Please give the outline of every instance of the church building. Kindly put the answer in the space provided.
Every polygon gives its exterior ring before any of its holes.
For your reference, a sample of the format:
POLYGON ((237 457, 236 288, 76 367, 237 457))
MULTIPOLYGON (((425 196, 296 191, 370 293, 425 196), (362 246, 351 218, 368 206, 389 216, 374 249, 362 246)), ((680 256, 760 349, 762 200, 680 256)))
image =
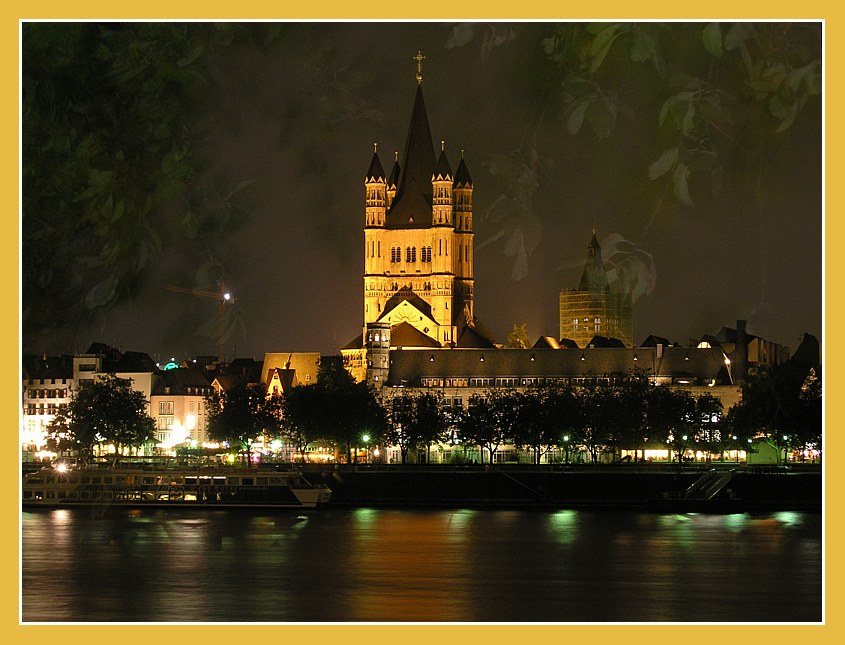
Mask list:
MULTIPOLYGON (((386 330, 390 347, 440 348, 445 347, 495 347, 474 316, 473 227, 473 182, 461 150, 457 168, 453 171, 442 139, 439 154, 435 151, 422 89, 422 53, 413 58, 417 62, 416 91, 403 156, 396 152, 390 173, 385 173, 376 144, 364 182, 365 190, 363 305, 363 333, 342 349, 348 368, 359 377, 364 366, 368 328, 386 330)), ((379 343, 384 342, 384 332, 380 332, 379 343)))

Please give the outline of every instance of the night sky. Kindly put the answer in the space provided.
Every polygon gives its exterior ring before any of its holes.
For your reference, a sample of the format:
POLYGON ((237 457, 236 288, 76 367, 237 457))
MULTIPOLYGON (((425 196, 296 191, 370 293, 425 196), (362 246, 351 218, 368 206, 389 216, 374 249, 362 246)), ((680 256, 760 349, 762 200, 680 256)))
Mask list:
MULTIPOLYGON (((540 335, 558 336, 558 290, 576 287, 594 226, 607 263, 634 296, 634 338, 638 344, 651 333, 684 344, 745 318, 749 332, 796 349, 804 331, 822 337, 822 95, 804 91, 821 68, 806 65, 821 53, 821 28, 805 24, 779 37, 764 25, 753 26, 776 43, 799 43, 779 60, 748 45, 751 60, 769 69, 808 69, 776 103, 759 84, 751 94, 742 46, 709 58, 701 39, 707 22, 685 26, 688 42, 661 35, 660 25, 646 25, 666 53, 662 66, 639 55, 637 29, 616 35, 604 58, 569 67, 549 53, 556 23, 289 23, 270 38, 240 36, 196 60, 203 79, 185 97, 193 127, 190 134, 197 171, 191 181, 223 194, 244 181, 233 216, 205 235, 167 226, 184 218, 177 198, 154 206, 150 218, 160 243, 111 294, 80 307, 50 298, 65 286, 27 281, 27 256, 44 255, 37 233, 49 226, 49 203, 27 210, 27 150, 24 146, 24 289, 42 289, 22 319, 24 352, 83 352, 94 340, 164 358, 217 353, 218 308, 214 301, 168 290, 168 286, 214 290, 219 278, 237 298, 227 317, 227 355, 261 358, 265 352, 312 351, 332 354, 358 334, 362 324, 364 179, 376 141, 383 167, 390 169, 394 150, 403 151, 416 86, 414 54, 423 52, 423 90, 434 142, 444 141, 453 170, 462 150, 474 183, 476 316, 503 342, 515 323, 526 323, 531 343, 540 335), (705 80, 694 92, 697 122, 683 121, 687 104, 682 104, 677 126, 688 135, 682 142, 660 119, 661 105, 691 87, 685 73, 705 80), (681 190, 672 171, 650 180, 649 167, 673 146, 679 146, 692 169, 687 192, 681 190), (593 103, 582 123, 575 114, 587 95, 593 103), (800 110, 789 116, 792 97, 800 110), (52 330, 46 320, 63 321, 52 330)), ((579 52, 597 52, 596 34, 580 25, 579 52)), ((65 273, 73 275, 88 249, 63 255, 65 273)), ((80 272, 79 297, 91 294, 95 271, 80 272)), ((268 25, 246 25, 244 29, 265 32, 268 25)))

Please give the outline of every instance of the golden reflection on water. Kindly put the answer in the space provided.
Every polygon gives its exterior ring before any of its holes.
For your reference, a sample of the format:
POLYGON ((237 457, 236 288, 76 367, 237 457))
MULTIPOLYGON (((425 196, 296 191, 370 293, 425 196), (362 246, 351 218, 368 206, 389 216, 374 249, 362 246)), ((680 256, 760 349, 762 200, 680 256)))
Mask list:
POLYGON ((358 509, 353 513, 354 537, 348 553, 348 574, 359 583, 359 589, 351 600, 352 611, 362 622, 459 621, 465 619, 465 608, 468 604, 463 582, 470 574, 470 554, 466 549, 473 511, 461 511, 413 516, 414 531, 408 532, 409 517, 405 511, 358 509))
POLYGON ((821 530, 819 517, 801 513, 774 513, 762 515, 662 515, 622 512, 469 510, 329 509, 317 514, 295 515, 244 512, 136 512, 95 515, 81 509, 23 513, 22 600, 24 621, 289 622, 630 622, 819 620, 821 613, 821 530))

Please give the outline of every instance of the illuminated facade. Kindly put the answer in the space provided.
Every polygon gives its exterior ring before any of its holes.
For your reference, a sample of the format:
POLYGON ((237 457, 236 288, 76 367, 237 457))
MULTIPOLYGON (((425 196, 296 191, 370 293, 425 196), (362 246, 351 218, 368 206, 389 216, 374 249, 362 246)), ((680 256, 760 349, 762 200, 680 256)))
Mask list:
POLYGON ((595 336, 617 339, 626 347, 634 347, 633 332, 632 303, 629 294, 615 291, 609 282, 601 256, 601 249, 594 230, 592 239, 589 245, 580 283, 577 289, 560 291, 559 299, 560 309, 559 328, 560 338, 573 340, 581 349, 587 347, 595 336))
POLYGON ((201 369, 188 363, 179 367, 165 370, 150 398, 150 413, 155 422, 156 443, 159 448, 168 449, 187 443, 195 447, 204 445, 207 441, 206 431, 207 419, 205 397, 211 394, 212 388, 201 369))
MULTIPOLYGON (((101 343, 93 343, 84 354, 54 356, 22 356, 22 377, 21 444, 23 461, 28 461, 50 457, 46 452, 47 430, 59 411, 68 405, 79 387, 111 373, 120 378, 130 380, 132 389, 141 392, 148 402, 161 379, 163 373, 146 353, 130 351, 123 352, 101 343)), ((155 418, 152 409, 148 405, 147 412, 155 418)))
POLYGON ((364 235, 365 253, 363 314, 365 335, 367 323, 387 323, 394 327, 406 323, 438 346, 456 345, 464 328, 474 324, 473 299, 473 182, 463 158, 463 151, 456 171, 452 171, 442 141, 439 157, 435 153, 422 91, 421 55, 417 55, 417 88, 401 166, 397 152, 389 177, 384 171, 376 147, 365 180, 365 222, 364 235))
POLYGON ((47 428, 61 408, 65 407, 70 401, 77 382, 73 376, 73 358, 69 356, 51 356, 43 355, 39 357, 23 355, 22 422, 21 444, 24 454, 34 455, 45 448, 47 428))

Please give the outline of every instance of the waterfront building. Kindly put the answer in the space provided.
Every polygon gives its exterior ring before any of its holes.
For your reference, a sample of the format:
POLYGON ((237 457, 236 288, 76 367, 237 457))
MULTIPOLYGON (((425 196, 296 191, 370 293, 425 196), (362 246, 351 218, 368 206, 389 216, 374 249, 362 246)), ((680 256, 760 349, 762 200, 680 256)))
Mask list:
POLYGON ((723 350, 733 366, 735 380, 741 383, 749 377, 763 372, 775 366, 785 363, 791 357, 789 348, 754 335, 747 333, 747 324, 745 320, 737 320, 736 328, 724 327, 714 335, 705 335, 697 342, 691 339, 690 344, 704 349, 718 347, 723 350))
MULTIPOLYGON (((131 381, 132 388, 143 393, 149 403, 163 373, 147 353, 120 350, 101 343, 93 343, 84 354, 53 356, 22 356, 21 443, 23 460, 30 461, 40 458, 39 453, 45 451, 47 429, 60 409, 67 405, 79 387, 104 375, 111 374, 131 381)), ((146 412, 153 416, 149 404, 146 412)))
POLYGON ((268 394, 282 394, 291 387, 316 383, 320 357, 319 352, 267 352, 264 356, 261 374, 261 382, 267 386, 268 394))
POLYGON ((46 438, 47 428, 61 408, 65 407, 70 402, 76 383, 73 374, 73 357, 66 355, 48 356, 44 354, 39 356, 31 355, 22 355, 22 391, 21 445, 25 461, 31 459, 38 453, 46 448, 46 438))
POLYGON ((169 449, 177 445, 189 444, 195 447, 200 447, 207 443, 206 429, 207 421, 205 397, 211 394, 212 388, 204 369, 192 362, 184 362, 180 366, 165 369, 150 398, 150 409, 156 424, 156 444, 158 448, 169 449))

